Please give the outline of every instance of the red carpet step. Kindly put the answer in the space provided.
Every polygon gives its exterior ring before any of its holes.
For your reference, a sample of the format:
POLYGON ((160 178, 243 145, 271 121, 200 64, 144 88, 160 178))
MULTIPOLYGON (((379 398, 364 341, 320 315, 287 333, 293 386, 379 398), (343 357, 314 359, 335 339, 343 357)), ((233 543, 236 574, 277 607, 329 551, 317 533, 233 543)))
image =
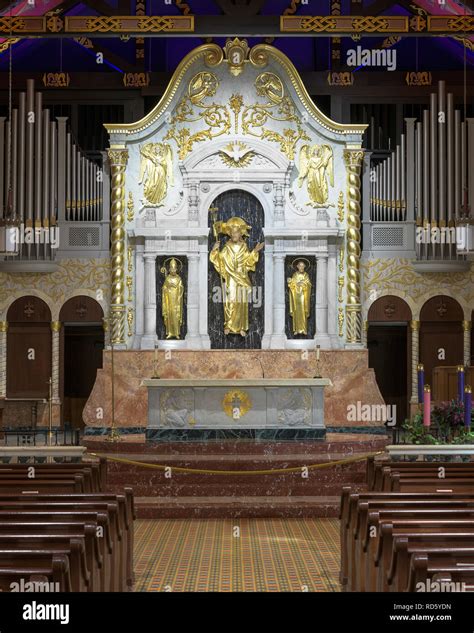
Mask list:
POLYGON ((361 441, 256 443, 252 442, 224 442, 160 444, 91 442, 89 450, 109 456, 108 487, 110 492, 120 492, 124 486, 131 486, 134 490, 138 518, 261 518, 334 517, 338 515, 340 494, 343 486, 351 485, 360 490, 365 490, 365 461, 331 465, 335 462, 360 456, 382 450, 387 443, 386 438, 367 439, 361 441), (273 473, 264 472, 258 474, 208 473, 204 471, 233 471, 238 472, 281 470, 273 473), (134 462, 145 462, 166 467, 170 470, 143 467, 134 462), (180 472, 175 468, 191 468, 192 472, 180 472), (284 472, 291 468, 297 468, 296 472, 284 472), (316 464, 317 468, 307 468, 316 464))

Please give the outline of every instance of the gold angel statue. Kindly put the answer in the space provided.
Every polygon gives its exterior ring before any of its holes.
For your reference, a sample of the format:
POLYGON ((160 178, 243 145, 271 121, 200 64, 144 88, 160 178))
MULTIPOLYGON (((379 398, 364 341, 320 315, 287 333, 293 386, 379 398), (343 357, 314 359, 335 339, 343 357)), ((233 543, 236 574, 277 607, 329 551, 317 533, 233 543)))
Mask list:
MULTIPOLYGON (((183 306, 184 286, 178 270, 178 260, 171 258, 169 265, 169 270, 162 285, 162 314, 166 332, 166 338, 180 338, 181 328, 183 321, 183 306)), ((163 274, 167 274, 166 265, 160 269, 163 274)))
POLYGON ((259 259, 259 252, 265 244, 260 243, 255 246, 253 250, 249 249, 244 239, 248 234, 250 227, 242 218, 233 217, 226 221, 214 222, 214 234, 217 240, 210 254, 210 260, 223 281, 224 313, 224 334, 239 334, 246 337, 249 326, 248 299, 251 292, 252 284, 249 278, 249 272, 254 272, 259 259), (220 251, 217 237, 219 233, 225 234, 230 237, 220 251))
POLYGON ((308 274, 305 269, 306 265, 305 261, 300 259, 293 262, 294 266, 296 263, 296 270, 292 277, 288 279, 289 297, 289 310, 292 317, 292 324, 293 334, 307 334, 307 324, 310 313, 311 282, 308 274))
POLYGON ((144 184, 144 193, 146 201, 153 205, 160 206, 166 196, 168 186, 174 186, 173 167, 173 159, 171 145, 158 142, 156 143, 148 143, 140 149, 141 158, 139 184, 144 184))
POLYGON ((327 202, 328 196, 328 179, 330 185, 334 187, 333 158, 333 151, 330 145, 304 145, 300 150, 298 183, 300 188, 306 178, 307 182, 307 189, 311 202, 316 206, 323 205, 327 202))

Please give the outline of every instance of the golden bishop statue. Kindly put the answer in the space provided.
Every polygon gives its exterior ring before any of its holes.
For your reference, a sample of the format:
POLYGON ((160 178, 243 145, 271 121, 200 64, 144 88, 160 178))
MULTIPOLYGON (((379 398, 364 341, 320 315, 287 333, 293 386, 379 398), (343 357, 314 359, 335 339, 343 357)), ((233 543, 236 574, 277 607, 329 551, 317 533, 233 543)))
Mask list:
POLYGON ((311 282, 308 273, 305 271, 306 265, 303 260, 295 260, 296 266, 296 270, 292 277, 288 279, 289 295, 289 308, 293 326, 293 334, 307 334, 307 323, 310 312, 311 282))
POLYGON ((225 222, 214 222, 214 234, 217 240, 210 254, 210 259, 223 283, 224 311, 224 334, 239 334, 246 337, 249 326, 248 302, 252 286, 249 276, 249 272, 254 272, 259 258, 259 251, 264 247, 264 243, 258 243, 253 250, 249 249, 244 239, 248 234, 250 227, 244 220, 238 217, 233 217, 225 222), (221 250, 218 249, 220 244, 217 238, 219 233, 227 234, 229 238, 221 250))
MULTIPOLYGON (((165 278, 162 288, 162 314, 166 332, 166 338, 180 338, 181 328, 183 321, 183 304, 184 288, 182 280, 178 272, 178 261, 172 257, 169 264, 169 271, 165 278)), ((161 273, 166 274, 166 267, 162 266, 161 273)))

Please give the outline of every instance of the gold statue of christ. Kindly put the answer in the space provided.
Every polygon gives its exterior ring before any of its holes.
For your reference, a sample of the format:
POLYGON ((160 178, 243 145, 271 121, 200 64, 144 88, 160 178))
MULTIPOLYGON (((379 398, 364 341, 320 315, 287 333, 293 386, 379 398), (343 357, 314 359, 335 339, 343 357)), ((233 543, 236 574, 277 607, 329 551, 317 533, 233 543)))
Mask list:
POLYGON ((225 222, 214 222, 214 234, 217 240, 210 254, 210 259, 223 283, 224 319, 224 334, 239 334, 246 337, 249 326, 248 302, 252 287, 248 272, 254 272, 259 259, 259 252, 263 247, 264 243, 258 243, 253 250, 249 249, 244 239, 248 234, 250 227, 244 220, 238 217, 233 217, 225 222), (220 232, 230 237, 220 251, 219 249, 220 242, 217 238, 220 232))

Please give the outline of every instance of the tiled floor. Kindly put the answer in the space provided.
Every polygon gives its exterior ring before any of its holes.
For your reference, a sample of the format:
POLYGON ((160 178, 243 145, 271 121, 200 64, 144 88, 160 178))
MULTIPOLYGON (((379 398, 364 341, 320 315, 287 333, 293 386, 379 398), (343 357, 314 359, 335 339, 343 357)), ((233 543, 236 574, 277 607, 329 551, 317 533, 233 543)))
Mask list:
POLYGON ((135 523, 135 591, 228 591, 339 591, 339 522, 335 519, 186 519, 140 520, 135 523))

